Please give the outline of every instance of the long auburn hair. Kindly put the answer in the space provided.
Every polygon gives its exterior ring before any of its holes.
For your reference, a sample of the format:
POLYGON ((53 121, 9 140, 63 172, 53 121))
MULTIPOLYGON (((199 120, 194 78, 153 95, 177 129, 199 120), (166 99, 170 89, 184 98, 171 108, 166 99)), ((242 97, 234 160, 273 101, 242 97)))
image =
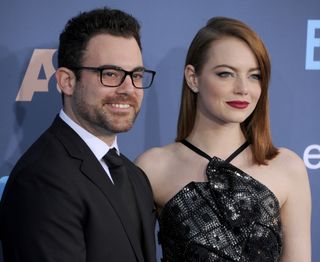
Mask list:
MULTIPOLYGON (((195 69, 196 74, 200 74, 203 67, 207 60, 207 53, 211 46, 212 42, 225 37, 235 37, 245 42, 252 51, 256 58, 261 74, 261 94, 255 109, 252 113, 241 125, 242 132, 247 140, 251 143, 254 160, 259 164, 267 164, 267 160, 270 160, 278 154, 278 150, 272 143, 270 128, 268 88, 270 78, 271 68, 270 60, 267 49, 260 38, 249 26, 238 20, 225 17, 214 17, 207 22, 206 26, 200 29, 191 43, 186 57, 185 66, 192 65, 195 69)), ((184 76, 183 82, 180 109, 177 128, 177 133, 176 142, 184 139, 190 134, 194 126, 197 106, 197 94, 190 89, 184 76)))

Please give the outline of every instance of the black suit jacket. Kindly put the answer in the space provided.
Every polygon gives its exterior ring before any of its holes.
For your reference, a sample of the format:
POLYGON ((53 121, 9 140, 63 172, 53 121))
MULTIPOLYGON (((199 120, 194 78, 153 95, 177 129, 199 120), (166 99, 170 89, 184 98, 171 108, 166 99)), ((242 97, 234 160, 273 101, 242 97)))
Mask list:
POLYGON ((45 262, 49 261, 84 262, 106 262, 155 261, 155 239, 154 235, 155 213, 150 184, 144 173, 130 161, 122 155, 133 186, 142 223, 142 241, 135 235, 124 206, 115 195, 114 187, 98 160, 80 137, 65 123, 58 116, 50 128, 33 144, 17 163, 10 176, 3 194, 0 207, 0 237, 2 241, 5 262, 45 262))

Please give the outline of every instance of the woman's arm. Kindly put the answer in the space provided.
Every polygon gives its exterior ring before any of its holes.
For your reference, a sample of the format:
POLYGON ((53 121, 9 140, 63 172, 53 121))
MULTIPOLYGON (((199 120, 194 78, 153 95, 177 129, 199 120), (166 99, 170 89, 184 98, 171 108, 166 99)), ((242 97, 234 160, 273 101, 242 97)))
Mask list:
POLYGON ((308 176, 304 163, 297 155, 290 151, 284 150, 285 157, 284 161, 287 185, 285 185, 287 189, 287 198, 281 209, 281 217, 283 233, 283 252, 281 260, 283 262, 311 262, 311 235, 310 231, 311 221, 311 197, 308 176))

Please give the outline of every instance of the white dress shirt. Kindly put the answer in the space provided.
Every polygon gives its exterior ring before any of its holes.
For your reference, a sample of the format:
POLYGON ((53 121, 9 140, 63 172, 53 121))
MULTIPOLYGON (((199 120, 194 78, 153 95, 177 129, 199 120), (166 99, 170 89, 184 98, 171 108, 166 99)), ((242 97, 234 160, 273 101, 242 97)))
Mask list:
POLYGON ((115 148, 118 154, 120 155, 119 149, 117 143, 117 137, 115 137, 115 139, 113 143, 110 147, 104 142, 83 128, 75 122, 61 109, 59 115, 60 118, 67 124, 78 134, 91 150, 100 163, 112 182, 113 182, 110 172, 108 167, 103 159, 105 155, 111 148, 115 148))

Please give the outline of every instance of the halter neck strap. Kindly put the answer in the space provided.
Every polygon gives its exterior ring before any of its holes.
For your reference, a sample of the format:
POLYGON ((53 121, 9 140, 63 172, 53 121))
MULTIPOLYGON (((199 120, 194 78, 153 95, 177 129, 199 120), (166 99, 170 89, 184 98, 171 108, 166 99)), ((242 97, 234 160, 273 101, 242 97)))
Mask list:
MULTIPOLYGON (((193 151, 205 158, 211 161, 212 157, 207 154, 203 151, 189 142, 185 139, 184 139, 180 141, 180 142, 193 151)), ((230 162, 245 149, 249 146, 250 143, 247 141, 244 143, 237 149, 224 161, 229 162, 230 162)))

